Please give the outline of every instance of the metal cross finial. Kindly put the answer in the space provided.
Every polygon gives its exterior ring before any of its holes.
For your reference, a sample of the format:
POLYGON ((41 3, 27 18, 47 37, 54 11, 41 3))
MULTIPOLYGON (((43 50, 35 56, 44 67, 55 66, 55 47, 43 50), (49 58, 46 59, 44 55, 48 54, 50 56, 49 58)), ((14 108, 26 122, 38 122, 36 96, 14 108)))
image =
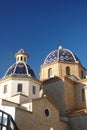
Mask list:
POLYGON ((62 42, 62 40, 59 40, 60 45, 62 42))

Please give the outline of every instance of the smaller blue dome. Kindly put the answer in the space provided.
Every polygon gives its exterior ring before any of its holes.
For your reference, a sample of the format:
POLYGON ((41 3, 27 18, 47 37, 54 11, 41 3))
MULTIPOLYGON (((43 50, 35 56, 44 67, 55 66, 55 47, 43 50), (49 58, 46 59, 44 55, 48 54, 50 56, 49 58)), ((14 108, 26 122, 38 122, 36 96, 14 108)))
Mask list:
POLYGON ((13 75, 18 76, 30 76, 36 78, 35 74, 32 68, 26 63, 29 56, 27 53, 26 54, 22 48, 21 50, 20 50, 15 54, 16 62, 15 64, 11 65, 11 67, 6 71, 8 72, 6 72, 4 77, 11 76, 15 76, 13 75))
POLYGON ((36 78, 35 74, 31 67, 27 64, 21 63, 16 63, 12 65, 7 71, 5 75, 5 77, 14 75, 17 76, 27 76, 25 75, 30 76, 31 76, 35 78, 36 78))
POLYGON ((48 54, 44 62, 44 64, 48 64, 56 61, 65 62, 79 62, 80 64, 80 61, 76 55, 69 50, 67 49, 62 48, 62 46, 60 46, 58 50, 55 50, 48 54))

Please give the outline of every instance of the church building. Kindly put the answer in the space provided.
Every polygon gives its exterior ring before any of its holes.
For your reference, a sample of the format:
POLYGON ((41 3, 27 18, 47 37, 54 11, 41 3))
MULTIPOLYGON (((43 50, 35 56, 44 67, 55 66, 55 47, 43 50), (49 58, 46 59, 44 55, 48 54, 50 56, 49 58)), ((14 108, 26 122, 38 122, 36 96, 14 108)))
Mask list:
POLYGON ((61 46, 56 50, 54 50, 48 54, 44 60, 44 62, 40 67, 40 80, 38 80, 33 69, 27 63, 29 56, 23 49, 20 50, 15 54, 16 62, 12 65, 8 69, 4 75, 0 80, 0 130, 45 130, 43 129, 50 130, 87 130, 87 86, 86 69, 82 64, 79 58, 70 50, 66 49, 61 46))

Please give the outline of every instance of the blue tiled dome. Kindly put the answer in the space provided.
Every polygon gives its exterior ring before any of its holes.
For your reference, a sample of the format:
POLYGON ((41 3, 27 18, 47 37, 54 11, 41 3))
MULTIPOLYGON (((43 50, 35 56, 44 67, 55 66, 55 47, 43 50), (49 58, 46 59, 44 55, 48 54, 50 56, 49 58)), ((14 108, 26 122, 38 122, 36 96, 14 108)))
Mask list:
POLYGON ((80 63, 80 61, 77 56, 70 51, 70 50, 62 48, 62 46, 60 46, 58 50, 53 51, 47 55, 46 60, 45 58, 44 64, 48 64, 56 61, 65 62, 76 62, 80 63))
POLYGON ((25 75, 34 77, 35 78, 36 78, 35 74, 31 67, 27 64, 21 63, 16 63, 12 65, 7 71, 5 75, 5 77, 8 76, 12 76, 13 75, 17 76, 17 75, 21 76, 25 76, 25 75))
POLYGON ((12 65, 11 66, 7 71, 8 72, 6 72, 4 77, 16 75, 14 76, 30 76, 36 78, 35 74, 32 68, 26 63, 27 59, 29 56, 27 53, 26 54, 22 48, 19 52, 18 50, 18 53, 15 54, 16 59, 16 63, 12 65))

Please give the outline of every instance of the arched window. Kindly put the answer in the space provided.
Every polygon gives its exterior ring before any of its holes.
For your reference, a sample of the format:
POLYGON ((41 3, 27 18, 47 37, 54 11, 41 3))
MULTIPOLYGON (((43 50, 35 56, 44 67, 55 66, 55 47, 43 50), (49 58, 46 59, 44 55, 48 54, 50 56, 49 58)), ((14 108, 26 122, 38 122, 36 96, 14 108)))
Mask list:
POLYGON ((24 57, 24 62, 26 62, 26 57, 24 57))
POLYGON ((84 77, 83 70, 81 70, 81 79, 85 78, 84 77))
POLYGON ((52 77, 52 69, 51 67, 48 71, 48 78, 52 77))
POLYGON ((85 101, 85 89, 82 89, 82 101, 85 101))
POLYGON ((20 58, 20 61, 24 60, 23 59, 22 55, 20 58))
POLYGON ((70 67, 66 67, 66 75, 70 75, 70 67))

